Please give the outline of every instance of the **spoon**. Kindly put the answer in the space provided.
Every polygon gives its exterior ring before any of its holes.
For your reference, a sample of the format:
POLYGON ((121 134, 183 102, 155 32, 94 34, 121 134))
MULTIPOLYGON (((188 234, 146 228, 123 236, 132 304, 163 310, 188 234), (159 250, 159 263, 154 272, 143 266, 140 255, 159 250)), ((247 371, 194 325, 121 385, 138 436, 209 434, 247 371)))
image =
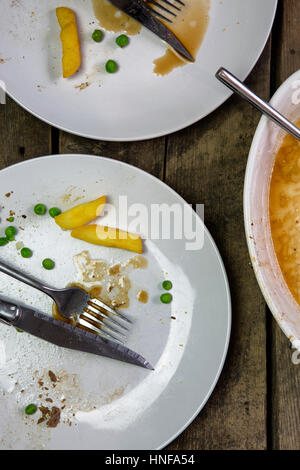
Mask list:
POLYGON ((296 126, 279 112, 270 105, 263 100, 254 93, 247 87, 236 77, 227 70, 222 67, 216 72, 216 78, 237 94, 246 100, 270 119, 282 128, 299 140, 300 140, 300 129, 296 126))

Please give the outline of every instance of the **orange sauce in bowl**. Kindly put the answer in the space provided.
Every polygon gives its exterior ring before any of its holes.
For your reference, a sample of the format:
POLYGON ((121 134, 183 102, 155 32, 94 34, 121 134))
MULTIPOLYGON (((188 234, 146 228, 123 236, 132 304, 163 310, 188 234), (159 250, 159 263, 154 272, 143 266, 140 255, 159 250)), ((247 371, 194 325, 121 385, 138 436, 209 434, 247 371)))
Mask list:
MULTIPOLYGON (((274 247, 283 276, 291 292, 298 303, 300 304, 300 142, 295 138, 288 134, 285 137, 277 153, 273 170, 270 187, 269 206, 270 221, 272 238, 274 247)), ((300 126, 300 120, 295 124, 300 126)))

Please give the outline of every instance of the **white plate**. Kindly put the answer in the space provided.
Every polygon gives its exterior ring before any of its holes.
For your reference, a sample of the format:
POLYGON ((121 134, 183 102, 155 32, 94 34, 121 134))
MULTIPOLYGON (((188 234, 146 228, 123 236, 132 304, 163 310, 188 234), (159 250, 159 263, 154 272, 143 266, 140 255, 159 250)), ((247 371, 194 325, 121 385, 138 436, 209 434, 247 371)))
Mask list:
POLYGON ((59 39, 59 29, 55 15, 55 8, 62 5, 60 0, 31 0, 21 1, 2 0, 0 20, 1 39, 0 52, 0 78, 4 83, 9 94, 28 111, 56 127, 87 137, 112 141, 125 141, 146 139, 163 135, 179 130, 199 120, 214 110, 230 96, 231 92, 216 80, 214 75, 220 66, 224 66, 243 79, 248 75, 261 53, 271 30, 278 0, 211 0, 210 20, 208 29, 194 65, 178 68, 164 78, 153 75, 153 60, 163 55, 165 48, 162 42, 144 28, 139 35, 132 38, 130 46, 123 50, 114 47, 113 34, 107 34, 104 44, 93 44, 90 37, 95 25, 91 0, 66 0, 63 5, 74 8, 79 19, 84 61, 81 72, 68 81, 61 78, 61 47, 59 39), (116 75, 108 75, 103 70, 103 65, 109 57, 117 60, 121 67, 116 75), (91 85, 82 91, 75 87, 88 81, 91 85))
MULTIPOLYGON (((145 253, 149 263, 147 269, 133 272, 130 276, 132 281, 130 313, 134 318, 135 322, 127 344, 145 356, 156 367, 154 372, 108 359, 77 352, 64 350, 5 326, 0 326, 0 386, 14 389, 1 397, 0 418, 0 448, 92 449, 158 449, 164 447, 190 423, 207 401, 217 381, 225 359, 230 333, 231 316, 230 295, 225 271, 218 250, 201 220, 177 194, 162 182, 148 174, 131 166, 104 158, 80 155, 37 158, 0 171, 0 186, 3 195, 14 190, 9 198, 2 197, 1 229, 5 227, 9 210, 15 210, 17 217, 14 224, 25 229, 18 232, 17 239, 35 250, 32 259, 22 259, 13 242, 1 248, 0 257, 53 285, 62 287, 75 280, 75 270, 72 259, 73 255, 87 249, 92 257, 104 259, 110 263, 128 260, 133 254, 121 250, 95 246, 70 238, 70 233, 61 231, 49 216, 35 216, 32 209, 37 201, 64 209, 73 205, 76 197, 89 200, 106 193, 111 203, 118 207, 119 195, 128 196, 128 204, 143 204, 147 209, 152 204, 177 204, 193 217, 193 227, 199 235, 204 234, 204 247, 197 251, 185 251, 186 240, 146 240, 145 253), (58 389, 50 389, 49 395, 56 403, 64 394, 67 400, 64 416, 69 417, 71 404, 79 422, 69 426, 63 422, 51 432, 44 424, 37 426, 37 415, 26 419, 23 407, 30 402, 41 403, 37 395, 47 393, 39 388, 36 381, 49 370, 64 378, 58 389), (173 281, 173 303, 164 306, 159 300, 161 281, 167 277, 173 281), (39 264, 44 257, 54 258, 57 267, 52 271, 44 271, 39 264), (148 304, 140 304, 135 298, 137 291, 146 288, 150 295, 148 304), (76 414, 83 407, 90 409, 95 406, 96 410, 76 414), (27 213, 27 219, 19 217, 27 213), (13 371, 12 378, 6 375, 13 371)), ((1 274, 0 279, 1 294, 51 312, 51 302, 46 296, 1 274)), ((112 214, 110 210, 103 221, 108 223, 112 214)))

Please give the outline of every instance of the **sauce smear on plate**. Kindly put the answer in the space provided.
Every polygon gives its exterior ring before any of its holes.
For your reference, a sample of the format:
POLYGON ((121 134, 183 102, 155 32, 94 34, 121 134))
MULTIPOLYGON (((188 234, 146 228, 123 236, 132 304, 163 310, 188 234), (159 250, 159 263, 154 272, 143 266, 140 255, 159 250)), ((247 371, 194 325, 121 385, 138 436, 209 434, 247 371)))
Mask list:
MULTIPOLYGON (((296 301, 300 304, 300 142, 288 134, 283 141, 276 156, 271 182, 269 203, 270 221, 273 242, 278 261, 285 280, 296 301)), ((300 120, 295 124, 300 126, 300 120)))
MULTIPOLYGON (((183 6, 181 11, 169 26, 165 21, 165 25, 174 33, 195 59, 206 32, 209 20, 210 0, 185 0, 185 6, 183 6)), ((168 48, 164 55, 154 61, 154 72, 158 75, 165 75, 172 71, 174 68, 182 66, 188 63, 178 55, 171 49, 168 48)))
MULTIPOLYGON (((172 24, 165 22, 165 25, 177 36, 194 58, 195 58, 202 42, 208 26, 209 18, 210 0, 185 0, 185 5, 173 20, 172 24)), ((107 0, 93 0, 94 12, 99 23, 105 30, 117 33, 123 31, 130 35, 135 35, 139 33, 141 25, 132 18, 119 10, 107 0)), ((171 72, 174 68, 182 66, 188 63, 170 48, 167 48, 166 53, 161 57, 154 61, 154 73, 158 75, 165 75, 171 72)), ((175 5, 181 6, 172 0, 175 5)), ((165 16, 172 18, 169 14, 165 16)), ((175 10, 169 7, 171 11, 175 10)))
POLYGON ((93 0, 94 13, 101 26, 108 31, 116 32, 125 31, 130 35, 134 35, 138 33, 141 29, 141 25, 136 21, 118 9, 107 0, 93 0))

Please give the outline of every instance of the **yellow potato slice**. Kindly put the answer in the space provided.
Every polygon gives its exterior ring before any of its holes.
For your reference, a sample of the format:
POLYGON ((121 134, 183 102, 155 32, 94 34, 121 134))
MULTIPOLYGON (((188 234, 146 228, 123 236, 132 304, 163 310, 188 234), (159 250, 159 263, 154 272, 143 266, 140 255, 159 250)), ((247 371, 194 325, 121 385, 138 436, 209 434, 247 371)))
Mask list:
POLYGON ((134 252, 139 254, 143 254, 143 249, 142 242, 141 238, 136 235, 121 230, 103 226, 97 225, 86 225, 72 230, 71 235, 73 237, 93 244, 105 246, 110 247, 114 247, 134 252))
POLYGON ((60 36, 62 44, 63 50, 62 64, 63 66, 63 77, 67 78, 73 75, 79 68, 81 64, 81 57, 80 44, 76 21, 75 13, 70 9, 66 7, 58 7, 56 11, 57 18, 61 28, 61 32, 60 36))
POLYGON ((77 205, 71 209, 66 211, 55 217, 55 221, 61 228, 66 230, 70 229, 71 230, 75 228, 79 227, 90 222, 98 217, 103 211, 106 202, 106 198, 107 197, 103 196, 93 201, 77 205))

